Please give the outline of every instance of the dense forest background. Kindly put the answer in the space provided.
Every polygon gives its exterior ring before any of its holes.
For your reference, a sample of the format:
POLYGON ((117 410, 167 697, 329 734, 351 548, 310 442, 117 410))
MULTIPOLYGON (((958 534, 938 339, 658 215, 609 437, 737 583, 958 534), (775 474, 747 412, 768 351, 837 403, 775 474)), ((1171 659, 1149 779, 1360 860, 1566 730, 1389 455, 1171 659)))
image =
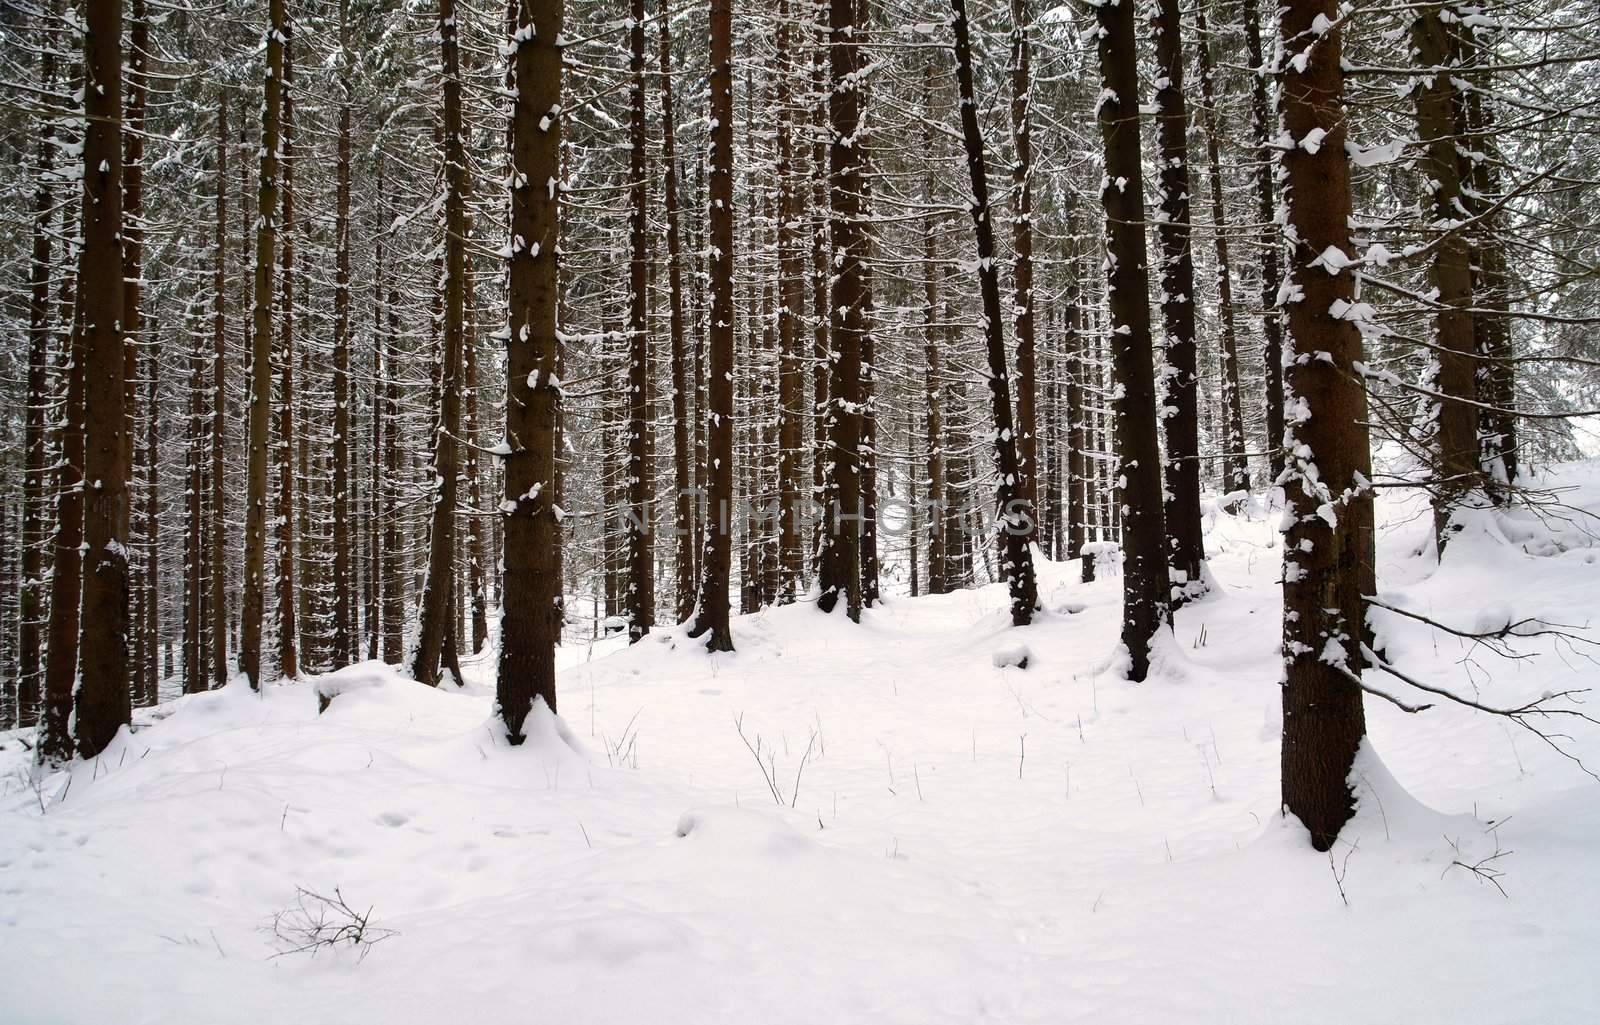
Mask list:
MULTIPOLYGON (((1027 622, 1032 558, 1097 560, 1120 545, 1133 675, 1160 620, 1210 587, 1199 533, 1202 501, 1312 484, 1343 454, 1355 491, 1299 507, 1303 517, 1403 483, 1431 491, 1441 553, 1465 510, 1517 502, 1560 514, 1560 495, 1519 483, 1520 470, 1581 454, 1600 393, 1594 325, 1600 254, 1596 9, 1582 3, 1265 5, 1249 0, 1058 6, 860 0, 690 3, 238 2, 199 5, 130 0, 117 14, 122 366, 119 426, 93 425, 106 353, 87 347, 106 277, 84 277, 97 236, 85 228, 85 159, 107 119, 93 44, 115 3, 5 0, 0 36, 0 670, 5 725, 39 721, 76 607, 79 545, 94 565, 95 440, 117 432, 126 473, 125 541, 128 704, 211 688, 243 669, 255 682, 382 657, 432 681, 495 637, 519 500, 543 494, 558 540, 541 563, 568 639, 689 620, 721 586, 739 612, 802 599, 847 606, 1010 579, 1013 622, 1027 622), (517 260, 540 249, 517 229, 513 195, 542 192, 560 222, 552 365, 519 363, 517 260), (553 480, 508 493, 505 411, 522 386, 551 393, 553 480), (535 41, 561 52, 559 102, 518 128, 535 41), (1297 333, 1291 312, 1321 275, 1345 290, 1324 313, 1339 344, 1297 333), (529 181, 517 141, 559 128, 559 180, 529 181), (1301 218, 1321 209, 1349 242, 1311 249, 1301 218), (734 500, 719 557, 699 495, 734 500), (1360 387, 1332 390, 1293 375, 1322 359, 1360 387), (861 510, 863 530, 828 524, 829 502, 861 510), (1361 428, 1310 442, 1310 421, 1361 428)), ((84 638, 98 624, 93 565, 82 598, 84 638)))

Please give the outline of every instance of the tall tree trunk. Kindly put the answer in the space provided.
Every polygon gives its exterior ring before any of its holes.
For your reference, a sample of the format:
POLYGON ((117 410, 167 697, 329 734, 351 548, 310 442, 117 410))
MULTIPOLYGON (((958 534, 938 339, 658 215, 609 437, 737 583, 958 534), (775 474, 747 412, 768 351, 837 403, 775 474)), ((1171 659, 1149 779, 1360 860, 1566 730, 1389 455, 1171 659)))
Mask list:
POLYGON ((1284 174, 1293 301, 1286 303, 1291 357, 1285 387, 1299 410, 1284 441, 1294 460, 1285 471, 1284 564, 1282 805, 1309 830, 1314 848, 1327 851, 1354 810, 1349 774, 1364 734, 1362 691, 1350 674, 1359 672, 1363 614, 1361 565, 1370 559, 1370 534, 1357 528, 1356 507, 1371 502, 1363 474, 1368 446, 1365 391, 1356 367, 1363 354, 1357 326, 1339 314, 1355 300, 1348 219, 1351 214, 1339 20, 1334 0, 1286 0, 1280 24, 1283 48, 1308 59, 1286 62, 1282 88, 1282 122, 1287 134, 1278 162, 1284 174))
POLYGON ((855 0, 830 0, 829 39, 831 86, 829 109, 832 137, 829 153, 829 194, 832 283, 830 309, 832 320, 827 419, 828 458, 825 464, 824 527, 820 565, 818 608, 830 613, 844 595, 848 617, 859 621, 862 602, 860 548, 863 513, 861 471, 861 346, 865 330, 864 262, 867 244, 861 221, 862 168, 865 158, 859 143, 860 91, 855 0))
POLYGON ((663 189, 666 224, 670 354, 672 379, 674 480, 677 493, 674 504, 674 594, 675 598, 674 621, 682 624, 694 612, 694 488, 689 416, 690 356, 686 349, 679 214, 675 116, 673 98, 672 44, 668 17, 659 18, 661 76, 663 189))
POLYGON ((261 687, 262 644, 265 604, 266 505, 271 375, 273 276, 279 200, 278 166, 285 34, 284 0, 269 0, 269 13, 257 207, 248 422, 248 468, 244 580, 239 649, 239 666, 254 690, 261 687))
POLYGON ((858 97, 858 128, 853 149, 859 156, 860 186, 859 220, 861 239, 860 262, 861 298, 859 447, 858 452, 861 511, 859 542, 859 570, 862 607, 873 607, 880 599, 880 575, 877 522, 878 468, 877 433, 877 315, 872 257, 875 232, 870 104, 872 93, 872 77, 866 73, 873 60, 866 47, 872 28, 871 0, 858 0, 852 44, 857 75, 853 86, 858 97))
MULTIPOLYGON (((29 320, 23 478, 21 586, 19 601, 17 721, 22 727, 34 726, 40 714, 44 679, 43 640, 49 584, 45 579, 49 510, 46 488, 49 472, 47 465, 47 417, 52 310, 50 293, 53 253, 51 219, 55 202, 53 183, 54 123, 40 125, 34 179, 34 216, 29 281, 29 320)), ((46 40, 41 53, 40 84, 47 91, 56 87, 54 40, 46 40)))
POLYGON ((477 355, 478 311, 472 262, 469 257, 466 263, 467 316, 464 349, 466 436, 468 443, 465 454, 470 514, 467 518, 468 548, 468 590, 471 618, 471 653, 480 652, 488 637, 488 595, 487 591, 488 551, 484 517, 483 470, 480 454, 479 392, 481 380, 477 355))
MULTIPOLYGON (((944 389, 942 356, 939 345, 939 298, 936 238, 937 220, 930 216, 925 219, 923 232, 924 312, 924 388, 926 411, 926 456, 928 521, 927 594, 943 594, 949 592, 948 567, 947 509, 949 500, 946 484, 943 396, 944 389)), ((925 182, 923 201, 931 205, 934 194, 934 177, 930 169, 925 182)), ((924 137, 929 155, 935 152, 931 125, 924 137)), ((933 64, 928 63, 928 78, 932 78, 933 64)))
POLYGON ((811 82, 812 89, 811 160, 812 259, 810 268, 812 308, 811 388, 812 434, 812 503, 821 510, 812 526, 811 566, 819 573, 831 514, 824 508, 828 499, 828 390, 831 373, 830 336, 832 329, 830 268, 832 215, 829 189, 830 173, 831 90, 829 80, 831 69, 830 27, 821 16, 820 0, 814 0, 811 82))
POLYGON ((564 17, 562 0, 519 6, 516 31, 510 41, 515 77, 511 130, 511 240, 506 415, 505 507, 500 655, 497 670, 497 705, 513 746, 525 739, 522 728, 536 698, 556 712, 554 652, 561 626, 557 556, 560 514, 555 504, 556 430, 561 413, 557 361, 557 317, 561 116, 561 35, 564 17))
POLYGON ((778 119, 777 132, 779 191, 777 227, 778 271, 777 343, 778 347, 778 479, 779 521, 777 602, 793 603, 799 589, 803 566, 800 526, 802 498, 800 469, 805 413, 801 345, 805 302, 804 251, 800 235, 803 205, 794 142, 795 109, 791 86, 798 72, 787 0, 779 0, 776 65, 778 119))
POLYGON ((1457 225, 1467 217, 1463 189, 1463 161, 1458 151, 1458 115, 1462 101, 1456 85, 1462 48, 1451 33, 1459 30, 1453 7, 1450 11, 1451 26, 1446 26, 1443 4, 1430 4, 1419 11, 1410 29, 1418 66, 1429 73, 1413 91, 1419 136, 1426 149, 1418 161, 1425 178, 1428 229, 1438 233, 1431 246, 1430 280, 1438 295, 1433 320, 1431 388, 1437 393, 1431 404, 1432 498, 1436 545, 1441 556, 1452 534, 1451 521, 1453 511, 1483 492, 1479 458, 1477 397, 1472 275, 1467 233, 1457 225))
POLYGON ((1089 497, 1087 484, 1092 465, 1086 450, 1091 434, 1086 425, 1086 347, 1080 328, 1083 294, 1079 269, 1082 264, 1080 244, 1077 232, 1077 214, 1075 208, 1068 216, 1068 258, 1062 350, 1067 364, 1064 402, 1066 461, 1065 560, 1080 559, 1080 581, 1092 581, 1093 560, 1084 556, 1083 547, 1088 540, 1087 530, 1089 497))
POLYGON ((205 474, 207 423, 206 389, 208 361, 204 335, 198 328, 198 303, 190 306, 191 334, 189 415, 186 429, 187 439, 185 518, 182 689, 185 694, 205 691, 207 684, 204 643, 205 579, 205 474))
POLYGON ((1167 621, 1170 588, 1162 507, 1163 491, 1156 431, 1157 407, 1153 369, 1145 238, 1136 46, 1132 4, 1098 5, 1098 56, 1103 89, 1099 102, 1099 121, 1106 158, 1102 197, 1106 218, 1106 242, 1113 370, 1117 471, 1124 553, 1122 641, 1129 658, 1129 680, 1142 681, 1148 673, 1151 645, 1167 621))
POLYGON ((1157 63, 1157 122, 1160 157, 1158 183, 1161 215, 1157 222, 1162 261, 1161 278, 1161 306, 1165 335, 1161 409, 1166 443, 1164 519, 1172 574, 1170 593, 1179 601, 1198 596, 1205 590, 1203 533, 1201 524, 1196 353, 1190 190, 1187 138, 1188 116, 1184 90, 1184 63, 1178 0, 1156 0, 1151 20, 1157 63))
POLYGON ((160 454, 158 425, 160 421, 157 388, 159 369, 159 340, 153 323, 149 342, 150 350, 146 359, 145 402, 146 407, 144 525, 145 558, 143 575, 146 593, 142 631, 144 642, 140 692, 144 706, 155 705, 159 700, 159 680, 158 659, 161 635, 160 595, 160 562, 161 540, 159 505, 160 454))
MULTIPOLYGON (((384 269, 384 245, 381 228, 376 234, 373 265, 372 388, 370 395, 371 421, 371 450, 369 460, 372 466, 371 482, 367 499, 369 508, 367 537, 369 586, 365 614, 368 659, 378 659, 380 650, 386 582, 386 550, 383 545, 383 537, 388 528, 384 515, 384 498, 388 488, 385 439, 386 384, 384 380, 385 314, 383 301, 384 269)), ((375 173, 377 194, 383 195, 383 164, 380 156, 375 173)))
POLYGON ((1244 433, 1238 355, 1237 332, 1232 285, 1232 271, 1221 166, 1219 133, 1216 122, 1216 97, 1210 39, 1206 16, 1206 0, 1196 5, 1197 44, 1203 99, 1201 110, 1207 149, 1220 318, 1219 359, 1221 366, 1223 470, 1223 492, 1247 491, 1250 485, 1246 443, 1244 433))
POLYGON ((282 215, 278 415, 278 485, 276 519, 277 551, 276 604, 279 653, 278 672, 283 678, 294 679, 299 675, 299 633, 297 612, 295 531, 296 525, 295 490, 296 486, 295 325, 295 236, 299 229, 294 207, 294 105, 292 29, 286 22, 283 43, 282 122, 281 153, 282 179, 281 187, 282 215))
POLYGON ((630 231, 631 253, 628 322, 628 386, 626 390, 628 414, 627 495, 630 515, 626 517, 627 588, 623 614, 628 620, 629 643, 635 643, 650 631, 654 621, 654 575, 653 516, 654 490, 652 395, 649 355, 648 306, 649 278, 648 191, 646 176, 646 93, 645 0, 631 0, 630 53, 630 231))
POLYGON ((730 571, 733 486, 733 418, 734 322, 732 269, 735 257, 733 229, 733 132, 731 0, 710 0, 710 103, 709 264, 711 295, 706 409, 708 522, 704 527, 700 585, 691 637, 706 636, 709 651, 730 651, 734 649, 729 624, 728 588, 730 571))
MULTIPOLYGON (((1032 178, 1033 168, 1030 115, 1031 95, 1030 45, 1028 35, 1031 22, 1028 0, 1009 0, 1012 23, 1010 68, 1011 88, 1010 110, 1015 159, 1011 167, 1013 183, 1014 319, 1017 364, 1016 395, 1018 466, 1017 492, 1037 513, 1040 507, 1038 484, 1040 470, 1039 461, 1037 398, 1038 391, 1033 286, 1032 178)), ((1038 538, 1037 523, 1028 523, 1025 541, 1032 542, 1038 538)))
POLYGON ((1270 464, 1270 483, 1275 485, 1285 466, 1282 325, 1277 297, 1282 275, 1277 237, 1273 174, 1275 156, 1272 144, 1276 134, 1272 127, 1268 89, 1268 77, 1264 62, 1257 0, 1241 0, 1247 52, 1252 70, 1251 79, 1252 134, 1257 147, 1256 176, 1257 218, 1265 234, 1261 251, 1260 288, 1264 336, 1263 359, 1266 388, 1266 443, 1270 464))
MULTIPOLYGON (((125 539, 136 536, 131 513, 140 506, 135 469, 138 432, 138 390, 140 350, 148 344, 142 311, 143 223, 143 160, 148 81, 145 71, 149 46, 149 27, 144 0, 130 0, 128 23, 128 49, 124 77, 127 91, 123 114, 123 207, 122 246, 123 278, 124 410, 126 436, 122 452, 129 497, 123 508, 125 539)), ((146 628, 153 620, 151 608, 156 596, 151 568, 154 551, 141 543, 142 555, 134 562, 129 581, 133 596, 131 698, 140 705, 147 703, 153 690, 153 673, 146 672, 152 661, 154 639, 146 628)), ((143 541, 150 511, 140 509, 142 521, 137 531, 143 541)), ((145 411, 148 418, 155 416, 153 408, 145 411)))
POLYGON ((443 139, 444 211, 443 344, 439 375, 437 430, 433 442, 432 501, 428 556, 422 590, 417 646, 411 672, 418 681, 437 685, 452 606, 459 480, 457 441, 460 429, 460 386, 464 328, 467 177, 466 157, 463 136, 460 54, 455 0, 439 0, 438 21, 443 83, 443 139))
POLYGON ((337 57, 337 84, 339 103, 336 180, 335 255, 332 398, 333 404, 332 482, 332 595, 334 606, 332 646, 335 666, 355 661, 358 650, 353 572, 351 520, 354 514, 351 502, 350 449, 352 425, 350 415, 350 283, 351 277, 350 224, 353 85, 350 78, 350 65, 348 0, 339 0, 339 51, 337 57))
POLYGON ((83 222, 77 287, 84 368, 84 463, 83 590, 78 681, 73 701, 72 732, 77 753, 85 759, 101 752, 131 718, 129 667, 128 447, 125 340, 119 324, 124 315, 122 232, 122 77, 121 54, 122 14, 120 0, 90 0, 86 5, 83 167, 83 222))
POLYGON ((965 0, 952 0, 955 57, 960 98, 960 115, 972 196, 971 211, 977 240, 978 274, 984 314, 984 329, 988 358, 988 376, 995 441, 994 445, 997 518, 1003 538, 1004 563, 1000 569, 1009 586, 1011 621, 1016 626, 1028 626, 1038 606, 1037 583, 1029 545, 1037 515, 1032 502, 1019 486, 1021 476, 1015 431, 1012 423, 1010 389, 992 221, 988 197, 984 150, 977 114, 965 0))
MULTIPOLYGON (((1474 315, 1480 398, 1492 408, 1481 410, 1479 424, 1485 473, 1497 484, 1515 484, 1518 470, 1515 355, 1511 329, 1505 244, 1499 233, 1500 218, 1497 200, 1502 190, 1496 161, 1500 156, 1494 141, 1494 98, 1487 74, 1478 70, 1474 88, 1466 94, 1467 151, 1472 155, 1467 207, 1475 219, 1475 299, 1479 311, 1474 315)), ((1493 51, 1487 42, 1474 36, 1482 29, 1471 29, 1473 36, 1463 41, 1467 67, 1474 69, 1492 61, 1493 51)), ((1505 487, 1491 487, 1490 497, 1503 500, 1505 487)))
POLYGON ((387 300, 384 305, 385 323, 383 332, 384 428, 384 464, 385 468, 383 557, 385 578, 383 600, 383 660, 390 665, 399 665, 404 659, 403 645, 406 601, 406 579, 405 554, 402 548, 399 493, 401 464, 398 412, 401 401, 401 389, 398 375, 400 326, 398 289, 390 282, 387 300))
POLYGON ((215 687, 226 685, 228 678, 228 628, 226 574, 226 480, 224 458, 226 442, 226 316, 227 274, 226 261, 227 209, 228 91, 221 89, 218 99, 215 238, 213 260, 213 294, 211 384, 210 396, 211 426, 210 433, 210 509, 208 578, 210 626, 209 630, 211 671, 215 687))
MULTIPOLYGON (((74 740, 69 728, 77 675, 82 586, 84 526, 85 466, 84 410, 86 337, 80 326, 83 311, 74 304, 64 357, 66 379, 61 434, 61 451, 56 473, 57 515, 53 569, 51 573, 44 702, 39 751, 40 762, 59 765, 72 757, 74 740)), ((120 282, 120 265, 113 273, 120 282)))

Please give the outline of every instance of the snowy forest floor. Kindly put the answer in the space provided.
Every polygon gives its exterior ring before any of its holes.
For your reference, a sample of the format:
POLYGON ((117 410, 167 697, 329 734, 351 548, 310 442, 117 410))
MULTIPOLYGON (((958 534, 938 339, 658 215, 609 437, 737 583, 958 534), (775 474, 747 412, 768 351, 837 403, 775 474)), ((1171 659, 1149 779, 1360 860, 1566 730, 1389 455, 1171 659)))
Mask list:
MULTIPOLYGON (((240 684, 152 708, 99 760, 30 784, 17 736, 0 733, 0 1015, 8 1023, 513 1022, 967 1023, 976 1022, 1592 1022, 1600 1011, 1600 783, 1513 723, 1448 705, 1413 716, 1369 698, 1370 745, 1355 773, 1360 808, 1330 860, 1278 814, 1279 606, 1275 513, 1210 516, 1206 542, 1219 592, 1184 610, 1149 682, 1130 686, 1114 669, 1120 581, 1078 584, 1076 562, 1042 567, 1046 614, 1026 631, 1008 628, 1003 587, 884 603, 856 627, 804 604, 736 619, 737 654, 713 658, 670 628, 627 650, 616 639, 561 650, 560 723, 539 719, 526 746, 509 749, 488 726, 494 659, 472 660, 466 690, 424 688, 373 662, 253 695, 240 684), (391 935, 374 946, 278 956, 272 916, 296 903, 296 888, 342 897, 391 935), (1016 647, 1026 645, 1028 668, 997 667, 1016 647), (319 717, 316 689, 338 694, 319 717)), ((1484 514, 1436 565, 1423 496, 1391 493, 1378 508, 1383 599, 1471 630, 1530 615, 1600 629, 1600 463, 1560 466, 1543 481, 1584 512, 1484 514)), ((1600 665, 1562 642, 1521 641, 1530 658, 1509 660, 1423 624, 1387 614, 1377 622, 1392 659, 1420 679, 1505 704, 1600 681, 1600 665)), ((1574 729, 1569 750, 1600 766, 1600 729, 1574 729)))

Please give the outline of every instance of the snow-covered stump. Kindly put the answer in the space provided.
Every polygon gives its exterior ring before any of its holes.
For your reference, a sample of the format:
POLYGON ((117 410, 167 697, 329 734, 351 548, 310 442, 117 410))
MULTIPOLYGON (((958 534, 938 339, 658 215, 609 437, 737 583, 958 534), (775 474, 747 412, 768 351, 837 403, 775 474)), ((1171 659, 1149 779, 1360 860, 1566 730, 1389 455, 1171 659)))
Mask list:
POLYGON ((1094 568, 1095 580, 1107 576, 1119 576, 1122 568, 1122 548, 1117 542, 1098 541, 1084 543, 1079 552, 1081 558, 1091 560, 1094 568))

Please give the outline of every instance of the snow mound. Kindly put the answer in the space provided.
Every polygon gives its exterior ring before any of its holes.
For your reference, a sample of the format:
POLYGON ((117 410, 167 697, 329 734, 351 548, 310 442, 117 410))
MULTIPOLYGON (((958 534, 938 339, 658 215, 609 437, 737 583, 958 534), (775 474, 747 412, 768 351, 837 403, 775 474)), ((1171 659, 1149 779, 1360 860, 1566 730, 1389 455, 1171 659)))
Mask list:
POLYGON ((1033 656, 1027 644, 1017 642, 1004 645, 993 652, 991 657, 992 665, 998 668, 1010 668, 1027 669, 1033 656))

